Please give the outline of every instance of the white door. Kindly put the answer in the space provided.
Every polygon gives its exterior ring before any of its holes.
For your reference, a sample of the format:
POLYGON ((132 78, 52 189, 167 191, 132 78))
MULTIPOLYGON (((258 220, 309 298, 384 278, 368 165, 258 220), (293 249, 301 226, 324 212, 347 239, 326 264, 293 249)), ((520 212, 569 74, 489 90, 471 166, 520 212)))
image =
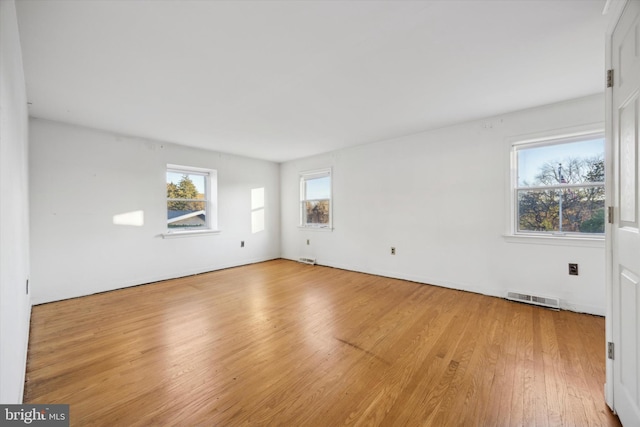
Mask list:
POLYGON ((625 9, 612 35, 612 64, 614 72, 611 123, 614 152, 614 195, 614 222, 611 228, 612 258, 612 294, 613 302, 612 319, 614 349, 613 372, 613 406, 625 427, 640 426, 640 196, 640 188, 638 131, 640 123, 640 0, 627 1, 625 9))

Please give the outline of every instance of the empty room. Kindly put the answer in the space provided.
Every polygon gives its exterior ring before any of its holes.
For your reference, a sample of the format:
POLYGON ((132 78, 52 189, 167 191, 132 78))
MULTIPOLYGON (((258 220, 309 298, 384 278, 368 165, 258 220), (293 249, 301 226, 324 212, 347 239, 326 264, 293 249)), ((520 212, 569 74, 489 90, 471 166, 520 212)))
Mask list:
POLYGON ((640 0, 337 0, 333 1, 99 0, 0 0, 0 425, 193 426, 278 425, 295 426, 374 425, 477 426, 640 426, 640 146, 640 0))

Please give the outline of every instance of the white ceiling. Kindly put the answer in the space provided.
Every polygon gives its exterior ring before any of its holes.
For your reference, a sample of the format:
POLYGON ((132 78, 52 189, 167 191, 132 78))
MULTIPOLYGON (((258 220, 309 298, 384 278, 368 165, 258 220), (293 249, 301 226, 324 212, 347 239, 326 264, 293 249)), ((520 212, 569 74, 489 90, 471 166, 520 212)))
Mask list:
POLYGON ((376 141, 497 114, 603 92, 605 0, 329 1, 101 1, 17 0, 17 7, 31 115, 132 135, 276 161, 284 161, 349 146, 376 141))

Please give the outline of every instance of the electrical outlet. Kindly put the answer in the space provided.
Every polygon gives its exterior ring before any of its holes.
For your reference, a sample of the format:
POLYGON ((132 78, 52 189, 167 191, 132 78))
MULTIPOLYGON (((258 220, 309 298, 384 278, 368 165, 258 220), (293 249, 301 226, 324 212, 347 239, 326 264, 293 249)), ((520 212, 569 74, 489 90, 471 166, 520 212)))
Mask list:
POLYGON ((241 241, 240 247, 243 248, 245 246, 245 242, 243 241, 241 241))
POLYGON ((306 245, 310 245, 310 239, 306 239, 306 245))
POLYGON ((568 266, 569 271, 569 275, 579 275, 578 264, 576 263, 569 263, 568 266))
POLYGON ((391 247, 391 255, 396 255, 396 249, 395 247, 391 247))

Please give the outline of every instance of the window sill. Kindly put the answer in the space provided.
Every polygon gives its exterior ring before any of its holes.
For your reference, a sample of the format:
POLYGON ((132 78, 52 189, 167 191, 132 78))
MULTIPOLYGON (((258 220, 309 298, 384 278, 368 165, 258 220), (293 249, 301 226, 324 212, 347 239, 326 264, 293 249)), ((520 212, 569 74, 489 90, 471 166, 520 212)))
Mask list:
POLYGON ((208 230, 196 230, 180 231, 168 232, 161 234, 163 239, 167 239, 187 237, 207 235, 215 234, 219 234, 221 230, 206 229, 208 230))
POLYGON ((325 227, 307 226, 299 226, 297 227, 301 230, 310 231, 314 231, 329 232, 333 231, 333 228, 331 227, 325 227))
POLYGON ((566 236, 545 236, 521 234, 515 235, 511 235, 502 235, 506 242, 511 243, 551 245, 563 246, 586 247, 593 247, 604 248, 605 244, 605 237, 590 237, 566 236))

